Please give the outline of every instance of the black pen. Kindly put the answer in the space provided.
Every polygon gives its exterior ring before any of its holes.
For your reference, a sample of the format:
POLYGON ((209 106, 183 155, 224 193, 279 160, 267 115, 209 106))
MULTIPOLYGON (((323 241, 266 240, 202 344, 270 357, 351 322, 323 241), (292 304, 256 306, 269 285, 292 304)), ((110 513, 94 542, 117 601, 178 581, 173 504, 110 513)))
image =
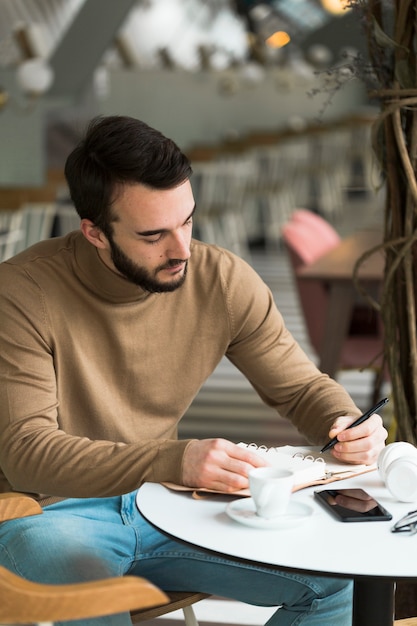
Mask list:
MULTIPOLYGON (((371 416, 378 411, 381 407, 385 405, 389 400, 388 398, 385 398, 380 401, 373 407, 367 411, 346 428, 349 429, 357 426, 368 419, 371 416)), ((334 446, 338 441, 337 437, 335 437, 327 443, 321 450, 320 452, 323 453, 330 449, 334 447, 334 446)))

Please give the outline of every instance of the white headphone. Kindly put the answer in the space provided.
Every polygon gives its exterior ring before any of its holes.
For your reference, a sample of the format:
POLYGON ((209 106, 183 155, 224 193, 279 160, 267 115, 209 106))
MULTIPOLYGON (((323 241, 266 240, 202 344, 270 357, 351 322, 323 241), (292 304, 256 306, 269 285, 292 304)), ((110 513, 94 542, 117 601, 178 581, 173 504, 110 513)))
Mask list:
POLYGON ((417 448, 410 443, 406 442, 396 442, 387 445, 381 452, 378 458, 377 465, 381 476, 392 495, 398 500, 404 502, 417 502, 417 448))

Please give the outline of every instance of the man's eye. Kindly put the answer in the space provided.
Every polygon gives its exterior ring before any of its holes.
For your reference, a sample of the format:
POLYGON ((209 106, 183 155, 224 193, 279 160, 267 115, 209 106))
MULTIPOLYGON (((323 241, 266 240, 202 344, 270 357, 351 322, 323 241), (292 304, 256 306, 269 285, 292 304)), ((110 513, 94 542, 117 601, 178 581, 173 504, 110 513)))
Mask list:
POLYGON ((153 236, 153 238, 152 239, 148 237, 145 239, 143 240, 145 241, 149 244, 155 244, 159 242, 162 238, 163 236, 162 232, 161 234, 153 236))

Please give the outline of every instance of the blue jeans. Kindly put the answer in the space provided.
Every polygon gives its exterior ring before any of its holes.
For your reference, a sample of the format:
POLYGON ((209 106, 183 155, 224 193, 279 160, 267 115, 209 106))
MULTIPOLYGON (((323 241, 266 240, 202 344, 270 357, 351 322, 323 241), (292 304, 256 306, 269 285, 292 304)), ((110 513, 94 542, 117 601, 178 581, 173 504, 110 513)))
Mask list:
MULTIPOLYGON (((77 582, 127 574, 135 574, 147 578, 163 589, 175 591, 200 591, 261 606, 281 606, 268 622, 268 626, 351 626, 352 592, 351 581, 280 571, 229 560, 168 538, 144 520, 137 509, 134 492, 120 497, 85 499, 70 499, 45 507, 42 515, 3 522, 0 526, 0 564, 25 578, 44 583, 60 583, 77 582)), ((128 613, 78 622, 71 621, 67 624, 126 626, 131 624, 128 613)))

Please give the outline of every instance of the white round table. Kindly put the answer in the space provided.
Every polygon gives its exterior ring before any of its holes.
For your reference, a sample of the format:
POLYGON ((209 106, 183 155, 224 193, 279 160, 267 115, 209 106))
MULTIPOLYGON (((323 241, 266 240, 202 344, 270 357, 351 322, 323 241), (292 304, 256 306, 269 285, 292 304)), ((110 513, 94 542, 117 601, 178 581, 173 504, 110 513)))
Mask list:
POLYGON ((417 504, 396 502, 384 486, 377 471, 346 480, 326 486, 330 488, 361 487, 374 496, 393 516, 392 521, 343 523, 332 517, 313 497, 314 490, 325 487, 307 488, 292 495, 294 502, 306 503, 313 508, 312 515, 293 528, 275 529, 261 529, 247 527, 229 518, 225 511, 227 504, 231 501, 230 497, 210 495, 203 499, 194 499, 191 493, 176 492, 159 484, 147 483, 140 488, 137 499, 139 509, 146 519, 161 530, 176 538, 224 555, 277 567, 319 574, 328 574, 352 578, 355 582, 354 615, 354 626, 391 626, 393 622, 393 594, 395 579, 417 579, 417 537, 402 533, 391 533, 393 523, 412 509, 417 508, 417 504))

